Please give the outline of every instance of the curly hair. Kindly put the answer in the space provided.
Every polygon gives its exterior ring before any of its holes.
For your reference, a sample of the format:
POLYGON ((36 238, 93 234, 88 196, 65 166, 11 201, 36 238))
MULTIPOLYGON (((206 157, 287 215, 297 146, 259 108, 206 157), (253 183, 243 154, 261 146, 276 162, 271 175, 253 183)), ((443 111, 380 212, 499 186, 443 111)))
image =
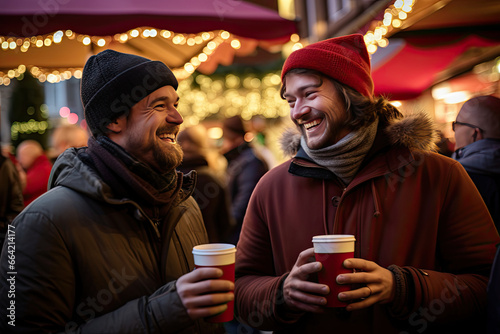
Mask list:
POLYGON ((307 74, 317 76, 322 86, 324 79, 330 80, 340 95, 344 100, 346 107, 347 117, 343 127, 353 130, 364 127, 373 122, 378 117, 384 121, 402 117, 401 112, 388 101, 385 97, 380 97, 372 99, 366 96, 322 73, 318 71, 309 69, 297 68, 289 71, 283 79, 283 83, 280 90, 281 99, 285 99, 284 94, 286 90, 286 77, 290 74, 307 74))

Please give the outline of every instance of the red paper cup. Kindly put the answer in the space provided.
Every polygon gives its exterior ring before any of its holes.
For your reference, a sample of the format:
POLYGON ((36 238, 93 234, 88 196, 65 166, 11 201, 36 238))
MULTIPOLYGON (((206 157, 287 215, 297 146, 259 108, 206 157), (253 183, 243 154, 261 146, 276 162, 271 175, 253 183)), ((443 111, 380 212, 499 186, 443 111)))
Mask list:
POLYGON ((350 285, 341 285, 336 282, 336 277, 340 274, 353 272, 351 270, 343 267, 343 262, 348 258, 352 258, 354 255, 355 237, 352 235, 321 235, 319 236, 314 236, 313 239, 315 257, 317 261, 322 263, 323 267, 321 271, 318 274, 318 281, 322 284, 328 285, 330 289, 330 293, 326 296, 327 300, 326 307, 344 307, 348 304, 338 299, 338 293, 351 290, 350 285))
MULTIPOLYGON (((223 271, 223 275, 219 279, 231 281, 234 283, 235 279, 235 255, 236 249, 234 245, 230 244, 213 243, 211 244, 204 244, 193 247, 193 253, 195 266, 196 268, 207 267, 215 267, 220 269, 223 271)), ((207 318, 206 321, 212 323, 227 322, 232 320, 234 316, 234 301, 227 303, 228 308, 223 312, 214 316, 207 318)))

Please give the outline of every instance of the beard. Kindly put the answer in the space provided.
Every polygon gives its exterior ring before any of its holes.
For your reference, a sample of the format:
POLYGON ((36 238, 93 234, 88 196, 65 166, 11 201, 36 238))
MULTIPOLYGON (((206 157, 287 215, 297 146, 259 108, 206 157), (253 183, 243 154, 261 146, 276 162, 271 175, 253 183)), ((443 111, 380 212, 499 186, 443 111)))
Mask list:
POLYGON ((162 173, 166 173, 170 172, 175 169, 181 164, 183 157, 183 152, 179 144, 175 143, 169 144, 170 147, 166 150, 164 147, 160 147, 160 143, 155 143, 153 150, 153 157, 160 168, 162 173))

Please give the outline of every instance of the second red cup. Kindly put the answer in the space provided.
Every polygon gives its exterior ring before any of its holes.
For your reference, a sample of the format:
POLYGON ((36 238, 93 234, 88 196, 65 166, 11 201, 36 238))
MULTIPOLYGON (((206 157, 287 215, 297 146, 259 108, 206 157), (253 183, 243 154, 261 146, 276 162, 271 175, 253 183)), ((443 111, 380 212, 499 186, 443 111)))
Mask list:
MULTIPOLYGON (((193 247, 193 253, 195 266, 196 268, 205 267, 215 267, 220 269, 223 271, 223 275, 219 279, 230 281, 234 283, 235 279, 235 254, 236 250, 235 246, 231 244, 214 243, 212 244, 204 244, 193 247)), ((224 312, 208 318, 205 320, 212 323, 219 322, 227 322, 232 320, 234 316, 234 301, 232 301, 227 304, 228 308, 224 312)))
POLYGON ((352 235, 321 235, 319 236, 314 236, 313 239, 315 257, 317 261, 322 263, 323 267, 321 271, 318 274, 318 281, 322 284, 328 285, 330 289, 330 293, 326 296, 327 300, 326 307, 344 307, 348 304, 337 299, 340 292, 348 291, 351 289, 350 285, 341 285, 336 282, 336 277, 340 274, 353 272, 352 270, 344 268, 343 265, 343 261, 354 256, 355 237, 352 235))

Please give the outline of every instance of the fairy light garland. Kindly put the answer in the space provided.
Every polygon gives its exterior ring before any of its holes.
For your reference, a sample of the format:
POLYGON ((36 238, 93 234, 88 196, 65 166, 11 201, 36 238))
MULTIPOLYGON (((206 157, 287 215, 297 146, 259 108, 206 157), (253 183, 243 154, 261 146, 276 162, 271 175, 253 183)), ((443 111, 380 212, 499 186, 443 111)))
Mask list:
POLYGON ((365 44, 367 45, 367 49, 370 54, 374 54, 379 47, 384 47, 388 46, 389 42, 385 36, 394 29, 400 28, 405 20, 408 18, 408 14, 411 13, 416 0, 396 0, 393 5, 390 5, 384 12, 383 20, 381 20, 374 22, 375 28, 365 33, 364 38, 365 44))
MULTIPOLYGON (((85 45, 93 44, 99 47, 104 47, 112 42, 126 43, 130 40, 137 38, 150 38, 159 37, 170 40, 173 44, 178 45, 196 46, 207 43, 203 50, 197 55, 191 58, 183 67, 171 69, 178 79, 182 80, 188 77, 204 62, 206 62, 222 43, 228 42, 234 49, 238 49, 242 46, 239 40, 226 31, 214 32, 204 32, 197 34, 180 34, 167 30, 160 30, 152 28, 137 28, 128 31, 127 33, 117 34, 113 36, 92 36, 74 33, 70 30, 63 31, 61 30, 49 35, 20 38, 8 37, 0 36, 0 52, 5 52, 14 51, 18 49, 22 52, 28 52, 30 48, 39 48, 50 47, 62 43, 65 39, 70 40, 75 40, 85 45)), ((72 77, 81 78, 83 68, 66 68, 55 70, 45 69, 41 67, 33 66, 28 71, 41 82, 47 81, 51 83, 55 83, 69 79, 72 77)), ((9 85, 12 79, 17 78, 24 74, 27 70, 26 65, 21 64, 17 68, 11 69, 6 72, 0 71, 0 85, 9 85)))

